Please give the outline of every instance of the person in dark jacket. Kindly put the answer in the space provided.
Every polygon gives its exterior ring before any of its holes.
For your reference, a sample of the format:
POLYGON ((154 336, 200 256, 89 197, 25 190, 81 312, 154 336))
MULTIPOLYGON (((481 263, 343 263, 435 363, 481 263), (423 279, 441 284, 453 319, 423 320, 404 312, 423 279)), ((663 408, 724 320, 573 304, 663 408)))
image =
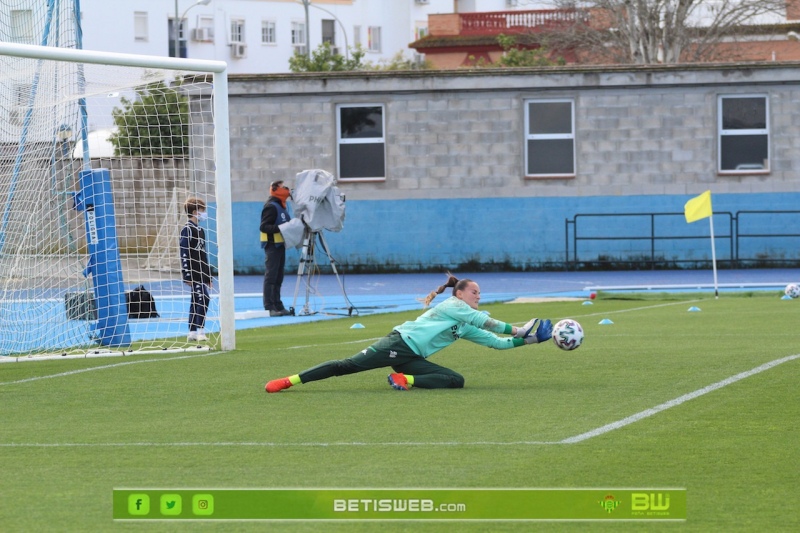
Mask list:
POLYGON ((191 197, 186 200, 184 207, 189 219, 180 232, 180 250, 182 281, 191 287, 191 300, 189 314, 189 333, 186 340, 191 342, 208 340, 204 332, 204 326, 210 299, 209 291, 212 286, 212 280, 206 247, 205 230, 199 225, 199 221, 207 219, 206 206, 204 201, 195 197, 191 197))
POLYGON ((289 221, 291 217, 287 208, 287 199, 291 196, 289 188, 285 186, 283 180, 271 182, 270 189, 270 196, 262 208, 260 224, 261 240, 261 245, 265 253, 265 271, 263 283, 263 303, 264 309, 270 312, 270 316, 286 316, 291 314, 284 306, 281 300, 281 288, 284 277, 286 251, 283 237, 280 232, 279 226, 289 221))

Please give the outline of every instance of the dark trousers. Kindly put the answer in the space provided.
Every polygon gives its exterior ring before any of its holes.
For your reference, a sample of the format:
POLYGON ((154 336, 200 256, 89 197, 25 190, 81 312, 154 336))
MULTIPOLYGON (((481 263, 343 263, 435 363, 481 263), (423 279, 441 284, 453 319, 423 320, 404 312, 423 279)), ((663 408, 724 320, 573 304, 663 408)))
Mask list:
POLYGON ((195 331, 203 328, 210 300, 208 288, 206 284, 199 282, 192 282, 191 285, 192 290, 191 295, 191 300, 189 314, 189 331, 195 331))
POLYGON ((365 350, 346 359, 328 361, 304 371, 299 374, 300 378, 303 383, 324 379, 335 376, 341 376, 378 368, 390 367, 396 372, 414 376, 414 387, 430 389, 443 388, 463 388, 465 381, 463 376, 452 370, 434 363, 414 353, 402 339, 399 333, 394 332, 376 342, 365 350))
POLYGON ((280 292, 284 277, 286 251, 284 244, 267 243, 264 249, 265 253, 265 271, 263 285, 263 305, 265 310, 278 311, 284 310, 285 308, 281 300, 280 292))

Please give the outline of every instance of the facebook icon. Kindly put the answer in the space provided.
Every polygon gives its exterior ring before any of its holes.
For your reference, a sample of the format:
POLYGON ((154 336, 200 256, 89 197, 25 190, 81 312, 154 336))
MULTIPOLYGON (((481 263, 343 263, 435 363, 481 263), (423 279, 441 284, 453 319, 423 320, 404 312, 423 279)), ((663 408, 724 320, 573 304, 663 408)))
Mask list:
POLYGON ((139 493, 137 494, 130 494, 128 497, 128 509, 129 515, 134 515, 141 516, 149 514, 150 510, 150 497, 146 494, 139 493))

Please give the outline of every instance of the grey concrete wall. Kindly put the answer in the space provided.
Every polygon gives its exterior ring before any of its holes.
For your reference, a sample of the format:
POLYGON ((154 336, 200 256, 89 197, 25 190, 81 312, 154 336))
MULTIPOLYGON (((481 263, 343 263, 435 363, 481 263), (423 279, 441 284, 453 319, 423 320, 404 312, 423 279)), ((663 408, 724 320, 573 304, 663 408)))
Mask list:
POLYGON ((797 172, 800 167, 800 63, 762 63, 756 64, 586 68, 556 68, 444 71, 404 73, 327 73, 230 77, 230 120, 233 202, 265 198, 266 184, 277 178, 288 179, 303 169, 320 168, 336 172, 335 105, 342 103, 383 103, 386 107, 387 181, 379 183, 350 182, 340 184, 350 200, 437 198, 477 198, 489 194, 505 197, 687 194, 713 184, 715 192, 734 193, 799 191, 797 172), (719 176, 716 171, 718 94, 766 93, 770 103, 771 171, 769 175, 719 176), (573 179, 525 179, 524 174, 524 100, 530 98, 575 98, 577 174, 573 179))

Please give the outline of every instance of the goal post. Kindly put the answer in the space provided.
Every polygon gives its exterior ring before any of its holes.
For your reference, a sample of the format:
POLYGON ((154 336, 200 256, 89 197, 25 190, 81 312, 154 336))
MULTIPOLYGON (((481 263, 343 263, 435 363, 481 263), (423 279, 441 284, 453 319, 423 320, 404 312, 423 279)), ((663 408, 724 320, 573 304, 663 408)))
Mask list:
MULTIPOLYGON (((199 348, 187 339, 191 291, 175 269, 154 270, 145 265, 165 237, 167 215, 183 205, 182 190, 208 204, 209 222, 201 222, 214 278, 206 325, 205 348, 235 349, 235 338, 227 66, 225 62, 148 56, 0 42, 0 196, 4 204, 0 228, 0 361, 49 354, 81 356, 107 346, 124 353, 152 350, 189 350, 199 348), (100 212, 80 211, 82 197, 94 179, 103 180, 110 199, 103 220, 89 220, 100 212), (159 317, 141 318, 132 314, 132 306, 118 300, 141 285, 153 296, 159 317), (116 294, 116 311, 98 296, 99 268, 113 270, 115 253, 121 280, 107 282, 105 294, 116 294), (103 319, 125 312, 129 315, 104 326, 114 329, 112 342, 103 342, 103 319), (102 251, 93 248, 98 224, 108 224, 102 251), (125 128, 131 120, 147 122, 148 127, 125 128)), ((186 213, 179 212, 181 226, 189 219, 186 213)))

